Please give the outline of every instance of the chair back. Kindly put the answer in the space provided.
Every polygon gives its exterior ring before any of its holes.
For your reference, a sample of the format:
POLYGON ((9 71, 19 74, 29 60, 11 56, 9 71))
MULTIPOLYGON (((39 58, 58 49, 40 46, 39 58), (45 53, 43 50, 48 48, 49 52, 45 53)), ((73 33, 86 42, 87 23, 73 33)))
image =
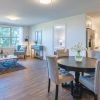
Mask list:
POLYGON ((57 57, 55 56, 47 56, 48 68, 48 74, 49 78, 57 84, 58 82, 58 70, 57 61, 57 57))
MULTIPOLYGON (((94 87, 94 91, 97 95, 98 93, 100 98, 100 60, 97 60, 95 72, 95 76, 94 87)), ((99 100, 99 99, 98 98, 98 100, 99 100)))
POLYGON ((57 52, 57 56, 60 57, 64 57, 69 56, 69 50, 67 49, 58 49, 57 52))
POLYGON ((100 51, 94 51, 94 49, 91 53, 91 57, 96 59, 100 59, 100 51))
POLYGON ((26 51, 27 50, 27 46, 23 45, 17 45, 16 47, 16 51, 26 51))

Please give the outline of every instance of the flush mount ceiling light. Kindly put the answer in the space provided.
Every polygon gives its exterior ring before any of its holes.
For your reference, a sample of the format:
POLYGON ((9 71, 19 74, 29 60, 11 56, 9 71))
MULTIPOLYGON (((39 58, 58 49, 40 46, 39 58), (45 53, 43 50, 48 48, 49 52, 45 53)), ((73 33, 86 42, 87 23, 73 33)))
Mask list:
POLYGON ((8 18, 10 20, 19 20, 20 18, 16 16, 6 16, 6 18, 8 18))
POLYGON ((61 26, 55 26, 56 29, 60 29, 66 27, 63 25, 61 26))
POLYGON ((52 0, 40 0, 40 3, 43 4, 51 4, 52 0))

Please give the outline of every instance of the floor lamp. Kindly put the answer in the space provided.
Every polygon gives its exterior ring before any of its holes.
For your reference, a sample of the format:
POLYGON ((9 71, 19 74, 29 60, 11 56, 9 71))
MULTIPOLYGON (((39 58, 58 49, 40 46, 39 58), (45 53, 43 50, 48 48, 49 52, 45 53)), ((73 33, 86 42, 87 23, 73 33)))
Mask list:
POLYGON ((29 48, 29 39, 27 38, 25 38, 25 43, 27 43, 27 54, 28 56, 29 48))

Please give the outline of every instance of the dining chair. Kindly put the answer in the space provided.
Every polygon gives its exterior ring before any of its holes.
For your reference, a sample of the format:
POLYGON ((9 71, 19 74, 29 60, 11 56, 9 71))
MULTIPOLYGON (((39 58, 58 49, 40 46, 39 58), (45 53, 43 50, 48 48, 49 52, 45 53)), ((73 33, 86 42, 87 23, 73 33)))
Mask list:
POLYGON ((68 73, 65 75, 59 74, 58 70, 57 57, 53 55, 51 56, 47 56, 48 70, 48 94, 50 92, 50 88, 51 80, 56 84, 56 89, 55 96, 55 100, 58 100, 58 95, 59 85, 66 82, 71 82, 71 93, 73 96, 73 82, 74 78, 72 74, 68 73))
POLYGON ((62 49, 58 49, 57 48, 56 53, 59 59, 60 56, 61 57, 65 57, 69 56, 69 49, 64 48, 62 49))
POLYGON ((89 75, 85 76, 81 76, 79 80, 80 84, 84 86, 88 89, 94 93, 94 100, 100 100, 100 60, 97 60, 95 72, 95 75, 93 76, 89 75))
MULTIPOLYGON (((100 59, 100 51, 98 51, 92 50, 91 53, 91 58, 96 59, 96 60, 100 59)), ((88 74, 93 76, 94 74, 95 76, 95 72, 89 72, 88 74)))
MULTIPOLYGON (((100 59, 100 51, 93 50, 92 49, 90 58, 97 59, 95 60, 100 59)), ((86 74, 88 74, 92 76, 96 75, 95 74, 95 72, 86 72, 86 74)), ((85 73, 82 73, 82 77, 84 74, 85 73)))
POLYGON ((92 50, 91 53, 91 58, 100 59, 100 51, 98 51, 92 50))
MULTIPOLYGON (((64 57, 68 57, 69 55, 69 49, 63 48, 59 49, 57 49, 56 52, 57 57, 59 58, 64 57)), ((61 68, 59 68, 59 72, 62 73, 66 73, 66 70, 61 68)))

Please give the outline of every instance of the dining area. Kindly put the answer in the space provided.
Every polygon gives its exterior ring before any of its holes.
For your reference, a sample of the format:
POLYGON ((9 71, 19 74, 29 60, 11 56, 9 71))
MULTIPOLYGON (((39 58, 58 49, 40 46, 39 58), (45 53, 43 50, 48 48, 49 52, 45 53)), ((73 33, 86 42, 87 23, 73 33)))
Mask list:
POLYGON ((69 56, 69 54, 70 50, 65 48, 63 49, 58 49, 55 54, 56 55, 49 55, 47 56, 48 70, 48 94, 50 91, 50 85, 52 80, 54 82, 56 87, 55 92, 55 100, 58 100, 59 90, 59 85, 61 85, 63 89, 64 88, 70 88, 71 94, 73 98, 73 99, 77 100, 81 100, 82 94, 82 93, 84 89, 89 92, 93 95, 93 100, 100 100, 100 59, 99 61, 100 56, 100 52, 92 51, 91 56, 91 57, 84 56, 81 61, 76 60, 75 56, 69 56))

